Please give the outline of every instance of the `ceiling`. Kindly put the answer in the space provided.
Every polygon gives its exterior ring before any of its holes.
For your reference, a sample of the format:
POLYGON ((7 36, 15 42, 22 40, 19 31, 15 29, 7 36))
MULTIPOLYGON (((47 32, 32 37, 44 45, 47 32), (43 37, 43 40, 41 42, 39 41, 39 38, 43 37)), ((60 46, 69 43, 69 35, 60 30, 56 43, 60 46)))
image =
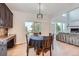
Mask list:
MULTIPOLYGON (((79 7, 79 4, 77 3, 42 3, 41 5, 41 9, 43 14, 48 16, 49 17, 54 17, 61 14, 73 9, 79 7)), ((6 4, 11 10, 15 10, 28 13, 37 14, 38 10, 38 3, 6 3, 6 4)))

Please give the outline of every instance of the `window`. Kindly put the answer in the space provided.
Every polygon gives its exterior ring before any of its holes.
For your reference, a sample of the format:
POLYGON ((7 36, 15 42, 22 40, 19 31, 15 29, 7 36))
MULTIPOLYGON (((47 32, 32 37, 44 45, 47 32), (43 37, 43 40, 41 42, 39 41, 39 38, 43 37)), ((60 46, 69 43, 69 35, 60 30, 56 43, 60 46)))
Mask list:
POLYGON ((25 22, 25 25, 27 33, 28 34, 30 35, 34 33, 32 32, 41 32, 41 23, 39 22, 25 22))
POLYGON ((58 32, 62 32, 62 24, 61 23, 57 23, 56 26, 56 31, 58 32))
POLYGON ((59 32, 66 32, 66 29, 67 27, 65 23, 56 23, 56 30, 57 34, 59 32))

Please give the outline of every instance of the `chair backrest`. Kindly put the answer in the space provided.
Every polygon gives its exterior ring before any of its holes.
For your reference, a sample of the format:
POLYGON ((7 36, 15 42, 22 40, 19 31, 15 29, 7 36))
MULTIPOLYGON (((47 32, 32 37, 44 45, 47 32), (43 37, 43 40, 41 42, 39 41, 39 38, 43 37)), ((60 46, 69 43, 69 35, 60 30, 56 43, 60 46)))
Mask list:
POLYGON ((44 36, 43 39, 43 48, 50 48, 53 43, 54 35, 50 35, 48 36, 44 36))

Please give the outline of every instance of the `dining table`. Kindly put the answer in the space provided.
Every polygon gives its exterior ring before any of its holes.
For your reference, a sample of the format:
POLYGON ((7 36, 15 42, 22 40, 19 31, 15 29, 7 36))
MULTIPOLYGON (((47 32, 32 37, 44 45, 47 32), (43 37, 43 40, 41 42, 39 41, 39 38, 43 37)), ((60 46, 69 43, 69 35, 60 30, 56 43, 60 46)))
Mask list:
POLYGON ((50 36, 31 36, 29 39, 29 46, 34 48, 35 51, 37 51, 37 54, 42 52, 44 41, 48 39, 47 38, 50 36))

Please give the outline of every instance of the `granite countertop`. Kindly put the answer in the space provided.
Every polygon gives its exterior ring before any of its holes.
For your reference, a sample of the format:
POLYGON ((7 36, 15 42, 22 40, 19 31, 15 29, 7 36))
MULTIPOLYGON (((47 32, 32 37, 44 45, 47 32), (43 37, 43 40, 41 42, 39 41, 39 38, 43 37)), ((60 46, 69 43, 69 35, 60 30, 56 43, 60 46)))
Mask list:
POLYGON ((10 38, 14 37, 16 35, 14 34, 8 34, 10 35, 0 37, 0 42, 5 41, 6 41, 6 42, 10 40, 10 38))

